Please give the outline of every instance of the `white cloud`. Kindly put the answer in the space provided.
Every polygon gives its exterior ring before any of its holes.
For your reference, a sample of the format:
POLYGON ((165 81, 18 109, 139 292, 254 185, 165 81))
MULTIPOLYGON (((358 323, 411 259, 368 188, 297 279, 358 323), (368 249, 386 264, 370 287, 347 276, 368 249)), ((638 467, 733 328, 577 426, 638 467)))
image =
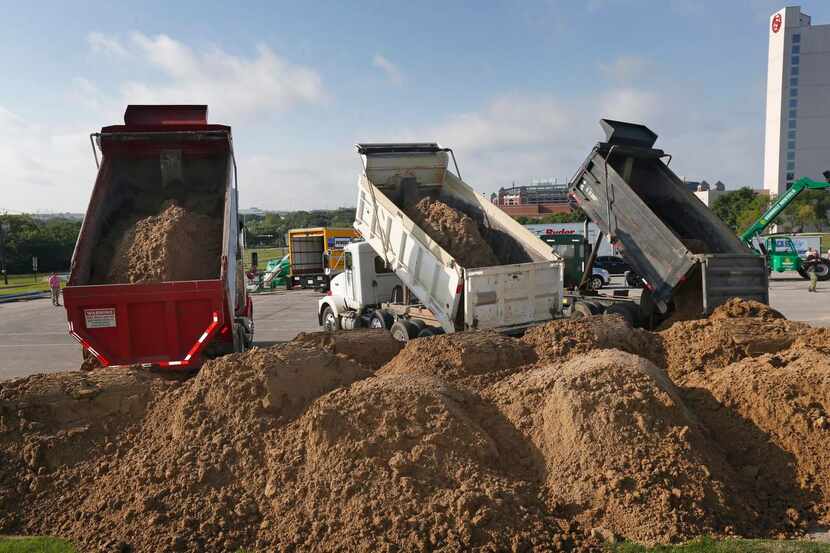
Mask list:
POLYGON ((651 65, 650 61, 642 57, 629 55, 626 55, 618 57, 612 61, 599 64, 600 71, 606 78, 617 81, 627 82, 642 77, 651 65))
POLYGON ((132 103, 163 104, 167 103, 208 104, 213 115, 224 121, 233 123, 287 110, 299 105, 321 103, 326 97, 320 76, 314 69, 289 63, 265 45, 258 45, 255 56, 245 57, 231 54, 217 47, 196 51, 191 47, 165 34, 150 36, 136 32, 131 34, 126 42, 91 32, 89 42, 93 52, 110 51, 122 51, 123 55, 132 57, 136 69, 143 64, 160 71, 163 77, 159 80, 141 79, 129 80, 121 85, 119 98, 109 98, 107 102, 115 106, 123 106, 132 103))
POLYGON ((87 36, 87 42, 93 52, 106 54, 119 57, 125 57, 129 54, 117 37, 98 32, 90 32, 87 36))
POLYGON ((403 83, 403 76, 402 72, 398 66, 382 55, 376 54, 373 59, 372 66, 379 68, 386 76, 388 80, 394 84, 399 85, 403 83))

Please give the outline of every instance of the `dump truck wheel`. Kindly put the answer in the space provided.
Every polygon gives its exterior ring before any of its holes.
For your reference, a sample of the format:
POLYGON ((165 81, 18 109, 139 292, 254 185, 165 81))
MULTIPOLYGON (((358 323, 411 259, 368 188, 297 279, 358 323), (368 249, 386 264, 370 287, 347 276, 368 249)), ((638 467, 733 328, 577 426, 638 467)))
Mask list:
POLYGON ((430 327, 426 327, 422 329, 421 329, 417 337, 420 338, 430 337, 436 335, 430 327))
POLYGON ((594 314, 592 308, 587 303, 580 301, 576 301, 572 307, 571 316, 573 318, 583 318, 592 316, 594 314))
POLYGON ((333 332, 341 329, 340 321, 338 317, 330 306, 326 306, 323 311, 322 316, 323 326, 326 331, 333 332))
POLYGON ((390 328, 390 332, 394 338, 400 342, 405 343, 412 339, 417 338, 418 334, 418 328, 412 322, 401 319, 394 322, 390 328))
POLYGON ((378 329, 390 329, 394 321, 393 317, 387 312, 383 310, 377 310, 373 312, 370 321, 369 328, 378 329))

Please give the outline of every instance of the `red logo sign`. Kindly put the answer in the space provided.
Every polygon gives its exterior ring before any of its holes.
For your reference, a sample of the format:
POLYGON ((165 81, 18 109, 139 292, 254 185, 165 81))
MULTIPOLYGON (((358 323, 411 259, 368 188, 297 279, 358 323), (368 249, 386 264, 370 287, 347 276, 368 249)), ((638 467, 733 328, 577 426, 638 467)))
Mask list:
POLYGON ((771 28, 773 33, 777 33, 780 29, 782 24, 782 18, 781 14, 775 14, 772 19, 772 21, 771 28))

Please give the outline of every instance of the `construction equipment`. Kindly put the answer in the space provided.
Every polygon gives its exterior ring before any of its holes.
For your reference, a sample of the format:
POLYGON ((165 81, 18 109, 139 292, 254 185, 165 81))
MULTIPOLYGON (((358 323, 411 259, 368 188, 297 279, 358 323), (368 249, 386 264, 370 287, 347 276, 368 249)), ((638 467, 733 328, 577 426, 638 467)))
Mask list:
POLYGON ((324 290, 328 290, 330 278, 343 271, 343 247, 359 236, 353 228, 337 228, 319 227, 314 228, 293 229, 288 232, 287 241, 289 249, 290 277, 286 285, 289 289, 296 286, 324 290))
MULTIPOLYGON (((825 182, 815 181, 805 177, 793 182, 792 186, 779 198, 751 225, 740 235, 740 239, 749 247, 766 257, 769 270, 778 272, 791 271, 796 271, 805 279, 810 278, 803 266, 804 262, 801 258, 791 237, 778 235, 766 237, 762 244, 762 234, 789 205, 805 190, 821 190, 830 189, 830 171, 824 171, 825 182)), ((820 260, 814 265, 817 278, 823 281, 830 280, 830 263, 824 260, 820 260)))
POLYGON ((107 126, 91 136, 96 161, 98 148, 102 153, 95 185, 72 258, 69 282, 64 294, 70 334, 103 366, 137 364, 167 368, 198 368, 204 356, 244 350, 253 340, 253 307, 244 285, 236 171, 230 127, 207 123, 207 106, 129 106, 125 110, 124 125, 107 126), (103 235, 119 223, 149 209, 156 209, 173 199, 187 203, 203 215, 218 218, 220 243, 204 243, 199 246, 221 253, 215 274, 206 280, 147 282, 131 284, 102 284, 95 268, 101 261, 100 243, 103 235))
MULTIPOLYGON (((764 260, 746 248, 733 232, 690 192, 662 159, 670 156, 661 150, 652 148, 658 136, 643 125, 602 119, 600 123, 606 134, 606 140, 596 145, 571 181, 570 194, 575 201, 612 241, 635 272, 642 277, 645 287, 640 303, 640 317, 653 324, 675 310, 694 317, 707 314, 731 297, 742 297, 768 303, 767 273, 764 260)), ((585 274, 590 274, 594 259, 589 259, 585 274)))
POLYGON ((420 336, 478 328, 512 332, 553 318, 561 314, 562 292, 562 263, 549 246, 470 187, 448 169, 450 150, 433 143, 356 145, 365 169, 359 178, 355 228, 367 242, 351 244, 345 248, 345 271, 333 279, 331 293, 319 301, 319 323, 330 328, 388 327, 396 338, 403 341, 420 336), (406 209, 415 205, 425 194, 452 205, 488 229, 486 241, 505 263, 500 265, 474 268, 463 267, 406 214, 406 209))

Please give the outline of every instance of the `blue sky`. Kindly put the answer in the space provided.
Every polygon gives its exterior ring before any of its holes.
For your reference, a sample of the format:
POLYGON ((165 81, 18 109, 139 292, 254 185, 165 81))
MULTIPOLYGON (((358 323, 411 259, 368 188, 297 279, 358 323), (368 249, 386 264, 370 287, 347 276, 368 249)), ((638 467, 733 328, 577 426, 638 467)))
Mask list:
MULTIPOLYGON (((210 103, 211 121, 233 125, 240 175, 241 205, 271 209, 306 209, 353 205, 359 161, 351 146, 357 141, 436 140, 455 149, 464 178, 481 193, 538 177, 569 178, 601 134, 597 121, 601 116, 643 121, 661 136, 657 144, 673 154, 672 168, 684 177, 760 187, 768 16, 785 4, 764 0, 704 1, 550 0, 546 2, 245 2, 235 6, 225 2, 4 3, 0 51, 6 78, 0 90, 0 164, 5 178, 0 209, 35 211, 84 211, 95 174, 87 135, 106 124, 118 123, 128 102, 210 103)), ((815 24, 830 23, 830 3, 814 0, 801 3, 815 24)))

